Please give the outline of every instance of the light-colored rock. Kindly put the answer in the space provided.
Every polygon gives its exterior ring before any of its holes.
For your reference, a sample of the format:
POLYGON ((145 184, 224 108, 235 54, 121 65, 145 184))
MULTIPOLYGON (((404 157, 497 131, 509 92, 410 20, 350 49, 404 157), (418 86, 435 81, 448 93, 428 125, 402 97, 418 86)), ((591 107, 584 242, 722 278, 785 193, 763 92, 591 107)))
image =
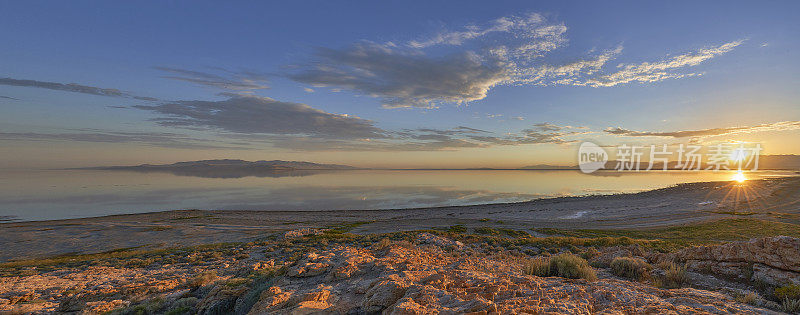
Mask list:
POLYGON ((330 265, 326 263, 316 263, 310 262, 302 265, 291 268, 287 274, 288 276, 295 277, 311 277, 320 275, 326 272, 330 269, 330 265))
POLYGON ((286 239, 291 239, 303 237, 308 236, 318 235, 323 234, 324 230, 312 228, 301 228, 303 229, 298 229, 285 232, 282 236, 286 239))
MULTIPOLYGON (((292 265, 286 273, 249 286, 236 284, 253 275, 253 258, 236 261, 222 257, 199 264, 174 262, 163 268, 119 268, 94 266, 48 271, 26 276, 4 277, 0 285, 0 313, 98 312, 118 304, 125 305, 128 297, 163 298, 172 306, 182 300, 191 299, 186 305, 201 313, 300 314, 337 314, 381 312, 385 314, 542 314, 546 313, 569 314, 706 314, 763 314, 768 310, 736 302, 729 295, 694 289, 663 290, 641 283, 605 278, 592 282, 554 277, 537 277, 524 274, 524 265, 528 257, 501 247, 465 246, 457 253, 451 249, 458 245, 443 237, 417 237, 426 241, 417 246, 409 246, 409 242, 390 242, 377 246, 341 243, 318 247, 295 262, 296 250, 284 250, 275 244, 258 245, 248 250, 264 254, 257 259, 292 265), (214 270, 217 282, 201 287, 185 285, 192 277, 214 270), (12 304, 9 298, 32 294, 43 302, 12 304), (272 285, 260 292, 249 291, 267 284, 272 285), (247 309, 253 301, 251 294, 260 294, 251 309, 247 309)), ((786 276, 774 272, 777 268, 754 263, 752 274, 768 279, 779 279, 786 276)), ((730 274, 751 263, 726 262, 710 267, 701 266, 705 260, 697 260, 697 268, 714 268, 730 274)), ((619 255, 640 256, 636 248, 621 247, 610 250, 608 257, 619 255)))
POLYGON ((380 311, 397 302, 405 293, 409 285, 398 275, 390 275, 387 279, 381 280, 375 283, 369 288, 365 294, 365 300, 363 304, 363 309, 368 312, 380 311))
POLYGON ((781 236, 775 237, 759 238, 743 242, 732 242, 715 246, 704 246, 687 248, 676 253, 675 258, 683 261, 690 260, 704 260, 722 262, 736 262, 759 263, 773 268, 796 272, 800 273, 800 239, 791 237, 781 236))
POLYGON ((690 260, 685 263, 687 269, 706 273, 718 276, 723 276, 730 279, 736 279, 745 281, 749 279, 749 271, 748 271, 750 264, 743 262, 721 262, 705 260, 690 260))
POLYGON ((752 268, 752 280, 756 281, 760 281, 777 287, 792 284, 800 285, 800 273, 792 272, 768 267, 768 266, 760 264, 754 264, 752 268))
POLYGON ((442 247, 451 247, 456 249, 460 249, 465 245, 459 241, 452 240, 441 236, 434 235, 430 233, 421 233, 418 237, 418 241, 423 244, 433 244, 442 247))
POLYGON ((778 237, 759 238, 743 242, 733 242, 715 246, 705 246, 688 248, 671 255, 671 259, 686 262, 687 269, 700 272, 713 274, 746 281, 760 281, 775 286, 785 285, 793 283, 800 284, 800 239, 790 237, 780 236, 778 237))

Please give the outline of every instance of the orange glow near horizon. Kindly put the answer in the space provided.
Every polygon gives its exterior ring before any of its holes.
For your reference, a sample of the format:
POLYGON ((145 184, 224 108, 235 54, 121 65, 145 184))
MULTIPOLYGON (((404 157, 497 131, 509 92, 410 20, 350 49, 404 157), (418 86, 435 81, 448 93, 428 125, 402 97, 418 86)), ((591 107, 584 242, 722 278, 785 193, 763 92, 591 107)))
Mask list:
POLYGON ((738 171, 731 179, 739 183, 744 183, 747 179, 743 172, 742 171, 738 171))

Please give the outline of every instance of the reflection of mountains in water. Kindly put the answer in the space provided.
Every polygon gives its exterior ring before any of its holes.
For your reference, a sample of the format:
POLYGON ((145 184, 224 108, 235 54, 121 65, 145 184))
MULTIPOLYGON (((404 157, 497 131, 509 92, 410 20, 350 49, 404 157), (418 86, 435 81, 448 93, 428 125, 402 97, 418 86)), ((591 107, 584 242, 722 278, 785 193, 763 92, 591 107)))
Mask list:
POLYGON ((91 169, 110 170, 120 170, 147 173, 168 173, 179 176, 190 176, 206 178, 227 178, 260 177, 287 177, 306 176, 342 170, 351 170, 356 168, 350 166, 330 164, 320 164, 308 162, 284 161, 277 160, 271 161, 257 161, 253 162, 240 160, 207 160, 203 161, 180 162, 164 165, 154 165, 146 164, 135 166, 96 167, 91 169))

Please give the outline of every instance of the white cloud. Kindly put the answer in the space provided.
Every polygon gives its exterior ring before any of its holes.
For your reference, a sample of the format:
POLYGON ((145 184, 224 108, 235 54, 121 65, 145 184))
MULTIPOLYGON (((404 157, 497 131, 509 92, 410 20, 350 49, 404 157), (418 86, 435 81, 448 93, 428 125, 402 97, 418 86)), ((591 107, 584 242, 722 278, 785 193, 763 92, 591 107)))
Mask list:
POLYGON ((567 28, 564 24, 548 20, 540 14, 533 13, 528 15, 500 17, 484 25, 470 25, 456 31, 445 31, 423 39, 410 41, 406 44, 361 42, 342 49, 318 49, 310 63, 297 67, 298 72, 287 74, 293 80, 315 86, 351 90, 381 99, 384 107, 415 107, 432 108, 444 103, 459 104, 484 99, 494 87, 504 85, 574 85, 600 88, 633 83, 649 83, 672 79, 700 76, 702 72, 689 72, 685 70, 728 52, 742 44, 743 40, 736 41, 667 58, 661 61, 619 65, 616 69, 609 69, 608 63, 622 54, 623 47, 619 45, 592 55, 575 58, 571 61, 558 64, 549 64, 542 61, 569 42, 566 37, 567 28))
POLYGON ((738 40, 715 47, 701 49, 694 52, 679 55, 657 62, 645 62, 638 64, 621 64, 617 67, 622 70, 590 79, 585 82, 586 85, 597 87, 606 87, 633 82, 640 82, 645 83, 656 82, 668 79, 682 78, 701 75, 701 73, 682 73, 674 71, 683 68, 696 66, 703 62, 728 52, 742 44, 744 40, 738 40))
POLYGON ((170 74, 161 77, 165 78, 192 83, 200 85, 213 87, 225 90, 240 91, 266 89, 270 87, 265 85, 266 77, 262 75, 250 72, 242 71, 237 72, 218 68, 214 68, 219 74, 208 72, 168 67, 154 67, 156 69, 170 74))
POLYGON ((724 127, 694 130, 686 130, 659 132, 649 131, 636 131, 627 129, 620 127, 609 127, 604 130, 606 133, 619 136, 638 137, 657 137, 680 138, 700 138, 738 134, 775 131, 800 130, 800 121, 785 121, 779 122, 749 126, 724 127))

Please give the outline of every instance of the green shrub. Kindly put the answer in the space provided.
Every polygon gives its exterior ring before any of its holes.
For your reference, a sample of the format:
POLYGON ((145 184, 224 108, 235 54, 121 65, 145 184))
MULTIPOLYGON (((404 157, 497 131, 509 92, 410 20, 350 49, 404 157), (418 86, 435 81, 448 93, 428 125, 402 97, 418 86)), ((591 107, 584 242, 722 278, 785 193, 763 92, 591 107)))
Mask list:
POLYGON ((252 279, 244 278, 233 278, 226 280, 224 284, 229 287, 233 287, 246 286, 252 283, 253 281, 252 279))
POLYGON ((679 288, 683 286, 688 280, 685 268, 672 262, 668 262, 660 265, 660 266, 664 271, 664 275, 663 279, 660 279, 660 286, 666 288, 679 288))
POLYGON ((453 225, 449 227, 448 231, 454 233, 465 233, 467 232, 467 228, 462 225, 453 225))
POLYGON ((569 253, 563 253, 552 257, 532 259, 527 262, 525 266, 525 273, 538 276, 556 276, 575 279, 585 279, 591 281, 597 280, 596 274, 585 259, 569 253))
POLYGON ((591 268, 586 260, 578 256, 571 254, 560 254, 550 258, 551 268, 551 273, 554 267, 558 276, 575 279, 580 278, 592 281, 597 280, 594 270, 591 268))
POLYGON ((781 310, 784 312, 792 314, 799 313, 800 313, 800 299, 793 299, 783 298, 781 304, 781 310))
POLYGON ((501 228, 497 230, 509 236, 514 237, 526 237, 531 235, 528 232, 517 230, 502 228, 501 228))
POLYGON ((785 299, 796 300, 800 300, 800 285, 793 284, 785 286, 774 289, 774 296, 781 300, 785 299))
POLYGON ((747 292, 749 293, 737 295, 735 298, 736 301, 741 303, 750 304, 748 305, 758 306, 762 304, 762 299, 757 293, 753 292, 747 292))
POLYGON ((144 315, 159 314, 161 309, 165 306, 165 302, 163 298, 158 297, 153 299, 148 300, 136 305, 129 306, 125 308, 115 310, 108 312, 108 314, 115 315, 144 315))
POLYGON ((539 276, 543 277, 550 276, 550 262, 549 258, 543 257, 539 258, 531 259, 526 262, 524 266, 524 270, 525 274, 539 276))
POLYGON ((206 271, 199 274, 194 277, 188 281, 188 284, 193 287, 199 287, 207 285, 212 283, 217 280, 217 275, 216 271, 206 271))
POLYGON ((382 240, 378 242, 373 245, 372 246, 373 249, 379 251, 389 248, 391 244, 392 243, 390 239, 386 238, 383 238, 382 240))
POLYGON ((600 255, 600 253, 598 249, 594 247, 589 247, 580 255, 585 259, 591 259, 600 255))
POLYGON ((650 271, 652 266, 640 258, 626 257, 615 257, 610 264, 612 274, 622 277, 640 281, 650 278, 650 271))
POLYGON ((482 227, 474 229, 476 230, 474 231, 479 234, 495 235, 499 235, 501 233, 497 230, 489 227, 482 227))

